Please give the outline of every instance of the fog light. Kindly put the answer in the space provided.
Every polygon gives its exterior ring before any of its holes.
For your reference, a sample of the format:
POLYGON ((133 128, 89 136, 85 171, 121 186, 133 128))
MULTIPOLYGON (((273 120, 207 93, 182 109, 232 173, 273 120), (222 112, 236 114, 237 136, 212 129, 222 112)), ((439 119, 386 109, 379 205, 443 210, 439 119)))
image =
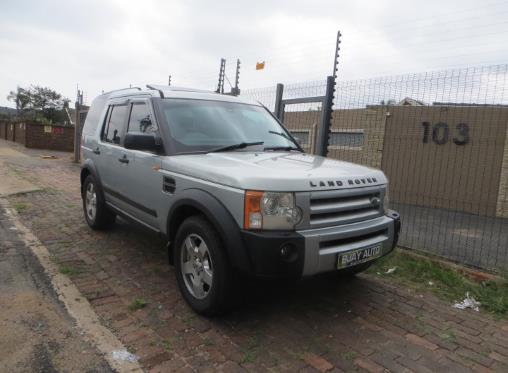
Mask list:
POLYGON ((280 249, 280 255, 282 260, 289 263, 297 260, 298 256, 297 250, 295 246, 291 244, 284 244, 280 249))

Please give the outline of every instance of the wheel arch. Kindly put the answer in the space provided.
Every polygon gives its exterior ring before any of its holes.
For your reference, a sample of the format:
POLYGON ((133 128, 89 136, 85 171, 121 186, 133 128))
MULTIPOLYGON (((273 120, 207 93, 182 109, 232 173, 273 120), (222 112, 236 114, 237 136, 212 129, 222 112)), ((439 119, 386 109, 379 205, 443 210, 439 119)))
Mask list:
POLYGON ((211 223, 218 233, 225 247, 227 257, 233 267, 243 271, 249 271, 251 264, 240 233, 240 228, 234 218, 223 204, 216 198, 208 192, 198 189, 189 189, 182 192, 180 198, 171 208, 168 215, 167 226, 167 235, 170 245, 168 245, 170 262, 172 263, 175 236, 180 224, 187 218, 194 215, 202 215, 211 223))
POLYGON ((82 166, 80 174, 80 182, 81 194, 83 193, 83 189, 85 180, 88 175, 93 175, 98 184, 100 185, 100 179, 96 169, 94 165, 90 160, 86 160, 82 166))

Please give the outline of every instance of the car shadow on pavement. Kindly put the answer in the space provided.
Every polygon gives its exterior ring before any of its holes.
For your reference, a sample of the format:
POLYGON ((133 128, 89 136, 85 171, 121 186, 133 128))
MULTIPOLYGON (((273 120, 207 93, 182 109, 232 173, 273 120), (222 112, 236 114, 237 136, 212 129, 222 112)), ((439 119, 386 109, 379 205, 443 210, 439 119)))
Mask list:
MULTIPOLYGON (((356 305, 354 301, 369 296, 373 282, 364 275, 340 277, 333 273, 328 274, 301 279, 267 279, 238 276, 233 291, 232 303, 229 311, 220 318, 226 319, 248 319, 254 316, 258 318, 291 310, 290 312, 318 312, 322 315, 327 314, 331 317, 336 317, 338 313, 349 314, 356 305)), ((138 255, 143 255, 144 259, 152 264, 167 265, 168 261, 164 240, 139 227, 124 222, 117 223, 111 233, 120 235, 129 241, 126 246, 131 247, 137 247, 138 255)), ((171 266, 167 280, 168 285, 171 289, 177 287, 176 279, 174 275, 174 267, 171 266)), ((151 276, 148 272, 145 276, 151 276)), ((160 273, 155 275, 164 275, 160 273)))

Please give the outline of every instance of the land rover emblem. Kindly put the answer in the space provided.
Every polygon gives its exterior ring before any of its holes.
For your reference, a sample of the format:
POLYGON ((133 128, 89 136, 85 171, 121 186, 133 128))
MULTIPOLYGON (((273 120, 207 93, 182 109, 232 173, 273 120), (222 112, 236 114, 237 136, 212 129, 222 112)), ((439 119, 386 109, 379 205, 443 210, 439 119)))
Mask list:
MULTIPOLYGON (((318 180, 316 181, 309 181, 310 187, 339 187, 343 186, 346 182, 346 181, 343 182, 339 180, 318 180)), ((368 177, 370 178, 354 179, 349 179, 347 180, 347 184, 351 185, 358 184, 356 185, 365 184, 377 183, 377 179, 376 178, 372 178, 368 177)))
POLYGON ((375 207, 378 207, 381 203, 381 201, 379 197, 372 197, 370 200, 371 204, 375 207))

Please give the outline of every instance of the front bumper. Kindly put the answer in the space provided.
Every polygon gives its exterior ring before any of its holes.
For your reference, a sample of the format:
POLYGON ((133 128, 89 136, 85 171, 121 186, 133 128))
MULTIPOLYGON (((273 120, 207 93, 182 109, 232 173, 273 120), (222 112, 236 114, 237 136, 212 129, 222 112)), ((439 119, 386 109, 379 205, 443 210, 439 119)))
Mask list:
POLYGON ((295 232, 262 232, 242 231, 242 239, 250 260, 253 275, 260 277, 292 277, 297 278, 336 270, 338 255, 348 251, 374 245, 381 245, 381 256, 388 254, 397 244, 401 225, 399 213, 390 210, 388 214, 374 219, 345 225, 324 228, 304 230, 295 232))

